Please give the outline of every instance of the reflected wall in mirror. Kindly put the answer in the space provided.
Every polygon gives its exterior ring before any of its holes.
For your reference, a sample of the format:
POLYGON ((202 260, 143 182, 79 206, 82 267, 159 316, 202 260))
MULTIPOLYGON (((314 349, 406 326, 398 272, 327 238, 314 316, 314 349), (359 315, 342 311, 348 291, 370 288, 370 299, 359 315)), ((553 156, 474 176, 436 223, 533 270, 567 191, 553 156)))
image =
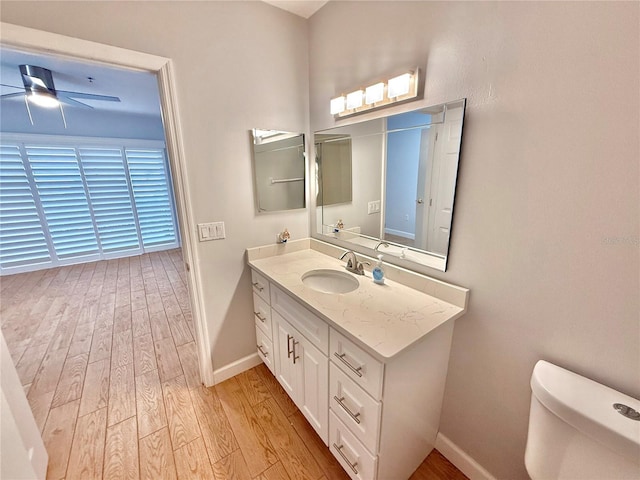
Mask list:
POLYGON ((304 134, 273 130, 254 129, 252 132, 253 146, 254 180, 256 207, 258 213, 305 208, 305 169, 304 134))
MULTIPOLYGON (((329 240, 334 239, 367 249, 378 249, 381 253, 406 262, 415 262, 445 271, 449 248, 465 103, 463 99, 443 104, 318 132, 314 138, 327 138, 340 136, 350 139, 353 182, 353 196, 352 201, 337 205, 318 203, 318 234, 329 240)), ((319 150, 316 139, 316 155, 322 158, 315 164, 319 170, 318 179, 325 180, 323 151, 319 150)), ((329 187, 323 182, 320 188, 325 190, 329 187)))

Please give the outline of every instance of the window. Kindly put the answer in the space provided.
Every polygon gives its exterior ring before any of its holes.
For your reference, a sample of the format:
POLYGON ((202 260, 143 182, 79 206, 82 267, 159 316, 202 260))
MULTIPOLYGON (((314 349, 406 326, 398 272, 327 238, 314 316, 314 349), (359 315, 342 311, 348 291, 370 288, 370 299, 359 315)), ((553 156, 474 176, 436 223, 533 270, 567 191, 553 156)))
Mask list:
POLYGON ((0 151, 0 273, 10 273, 94 260, 112 258, 177 247, 179 243, 170 175, 164 145, 158 142, 124 140, 119 143, 110 140, 64 139, 34 136, 12 141, 3 135, 0 151))

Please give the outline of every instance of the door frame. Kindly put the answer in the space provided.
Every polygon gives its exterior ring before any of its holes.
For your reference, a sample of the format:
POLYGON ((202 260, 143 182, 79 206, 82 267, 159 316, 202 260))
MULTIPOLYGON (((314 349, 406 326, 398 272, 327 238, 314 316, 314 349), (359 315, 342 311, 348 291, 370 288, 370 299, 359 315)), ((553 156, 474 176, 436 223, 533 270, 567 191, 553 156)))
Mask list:
POLYGON ((207 386, 213 386, 214 380, 211 343, 205 319, 200 270, 200 265, 195 239, 195 221, 193 217, 188 184, 186 160, 178 106, 176 84, 172 59, 154 55, 30 28, 12 24, 0 22, 0 45, 30 52, 59 56, 116 67, 150 72, 157 75, 167 151, 171 168, 178 220, 178 225, 182 241, 182 253, 186 268, 186 275, 195 330, 200 374, 202 382, 207 386))

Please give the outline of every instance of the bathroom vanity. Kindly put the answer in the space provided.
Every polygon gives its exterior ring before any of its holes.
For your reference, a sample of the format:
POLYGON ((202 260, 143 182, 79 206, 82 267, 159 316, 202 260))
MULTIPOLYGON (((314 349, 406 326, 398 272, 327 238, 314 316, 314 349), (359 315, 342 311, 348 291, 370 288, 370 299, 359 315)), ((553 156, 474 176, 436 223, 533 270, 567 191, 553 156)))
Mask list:
POLYGON ((248 249, 248 262, 252 271, 253 296, 258 354, 352 479, 379 480, 408 478, 433 448, 438 430, 454 320, 465 313, 469 291, 398 267, 386 266, 387 281, 384 285, 374 284, 369 270, 363 275, 352 275, 356 282, 349 293, 326 293, 326 288, 305 283, 302 279, 312 271, 322 275, 345 272, 343 261, 337 259, 345 250, 312 238, 284 244, 248 249))

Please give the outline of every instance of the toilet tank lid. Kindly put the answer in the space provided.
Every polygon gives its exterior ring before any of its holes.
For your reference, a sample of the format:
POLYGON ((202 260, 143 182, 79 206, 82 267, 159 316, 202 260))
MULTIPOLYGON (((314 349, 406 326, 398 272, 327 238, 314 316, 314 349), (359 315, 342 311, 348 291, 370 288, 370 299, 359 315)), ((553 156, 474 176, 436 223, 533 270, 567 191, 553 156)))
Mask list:
POLYGON ((535 365, 531 379, 531 387, 534 395, 545 407, 571 426, 629 459, 640 464, 640 422, 625 417, 613 408, 613 404, 620 403, 640 412, 640 401, 632 397, 545 361, 541 360, 535 365))

